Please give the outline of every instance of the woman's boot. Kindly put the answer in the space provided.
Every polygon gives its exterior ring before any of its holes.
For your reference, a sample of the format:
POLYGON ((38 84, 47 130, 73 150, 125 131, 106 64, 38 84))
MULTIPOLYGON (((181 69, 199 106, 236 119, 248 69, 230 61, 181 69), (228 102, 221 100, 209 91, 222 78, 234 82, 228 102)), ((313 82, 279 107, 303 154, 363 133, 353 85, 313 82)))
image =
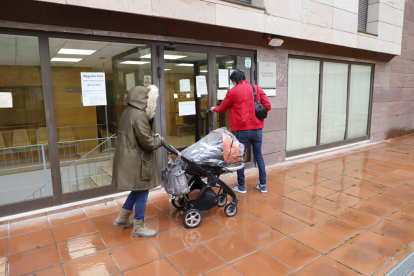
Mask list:
POLYGON ((131 227, 134 225, 133 220, 132 222, 129 218, 132 212, 132 210, 127 210, 123 208, 122 207, 118 216, 114 222, 114 225, 118 226, 122 226, 126 228, 131 227))
POLYGON ((148 237, 152 237, 156 236, 157 232, 154 230, 147 227, 146 223, 143 222, 145 221, 139 220, 135 220, 134 218, 134 228, 131 234, 135 237, 144 237, 144 238, 148 237))

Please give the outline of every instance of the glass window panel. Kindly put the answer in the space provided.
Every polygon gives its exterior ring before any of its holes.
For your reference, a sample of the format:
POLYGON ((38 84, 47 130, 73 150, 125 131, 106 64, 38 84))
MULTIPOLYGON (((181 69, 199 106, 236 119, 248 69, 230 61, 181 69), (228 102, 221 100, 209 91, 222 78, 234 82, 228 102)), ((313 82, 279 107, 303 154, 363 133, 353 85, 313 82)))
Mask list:
POLYGON ((52 38, 49 40, 50 46, 51 67, 59 153, 62 178, 63 193, 68 193, 111 185, 112 163, 115 147, 115 133, 122 113, 127 107, 126 98, 128 90, 137 85, 146 85, 151 84, 151 53, 149 45, 132 44, 52 38), (82 97, 82 90, 81 73, 104 73, 105 93, 107 105, 102 104, 87 106, 82 97))
POLYGON ((324 62, 323 79, 322 102, 321 127, 321 144, 327 144, 344 140, 345 136, 346 121, 347 97, 348 68, 348 64, 324 62))
POLYGON ((366 136, 368 133, 368 128, 369 108, 371 85, 371 73, 372 67, 363 65, 352 65, 351 68, 350 91, 349 110, 348 137, 348 139, 356 138, 366 136))
POLYGON ((0 205, 41 198, 53 195, 50 171, 48 145, 42 83, 38 41, 37 37, 0 34, 0 205), (7 103, 8 99, 12 100, 7 103))
POLYGON ((316 146, 317 136, 318 114, 319 90, 320 61, 315 61, 296 59, 289 59, 288 82, 288 105, 287 128, 287 150, 295 150, 309 147, 316 146))

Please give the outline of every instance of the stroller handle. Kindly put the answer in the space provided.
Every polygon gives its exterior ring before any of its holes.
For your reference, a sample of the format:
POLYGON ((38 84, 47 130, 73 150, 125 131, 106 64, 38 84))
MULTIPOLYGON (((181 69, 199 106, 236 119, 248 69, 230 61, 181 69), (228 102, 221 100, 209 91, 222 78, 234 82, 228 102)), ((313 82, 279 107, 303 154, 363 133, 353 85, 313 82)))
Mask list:
POLYGON ((173 147, 169 145, 164 142, 163 145, 163 146, 168 152, 178 155, 179 153, 180 152, 173 147))

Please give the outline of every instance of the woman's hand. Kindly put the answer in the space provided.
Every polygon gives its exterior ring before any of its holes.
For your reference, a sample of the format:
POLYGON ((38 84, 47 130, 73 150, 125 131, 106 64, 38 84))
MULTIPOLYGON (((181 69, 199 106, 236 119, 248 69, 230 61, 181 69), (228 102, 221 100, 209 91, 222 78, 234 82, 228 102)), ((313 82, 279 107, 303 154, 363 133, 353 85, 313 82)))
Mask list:
POLYGON ((214 106, 210 108, 210 111, 214 112, 214 108, 216 108, 214 106))

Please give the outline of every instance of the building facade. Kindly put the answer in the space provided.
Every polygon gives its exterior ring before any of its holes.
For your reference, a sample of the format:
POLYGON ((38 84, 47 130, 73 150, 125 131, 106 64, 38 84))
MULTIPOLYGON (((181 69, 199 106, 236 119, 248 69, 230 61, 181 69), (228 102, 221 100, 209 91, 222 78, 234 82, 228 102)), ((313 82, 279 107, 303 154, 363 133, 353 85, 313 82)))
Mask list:
MULTIPOLYGON (((208 108, 219 104, 231 86, 227 77, 234 69, 244 70, 249 81, 265 88, 273 107, 265 121, 263 150, 266 165, 284 162, 287 157, 359 142, 374 142, 414 132, 414 0, 392 0, 115 0, 109 1, 47 0, 43 1, 5 1, 0 6, 0 36, 0 216, 62 204, 117 192, 110 186, 117 125, 122 111, 127 107, 126 96, 128 89, 136 85, 154 84, 161 88, 154 130, 166 138, 168 143, 180 149, 187 147, 215 128, 228 126, 227 114, 206 114, 208 108), (265 38, 283 39, 281 47, 269 46, 265 38)), ((165 150, 158 150, 156 155, 160 171, 167 157, 165 150)), ((252 156, 248 150, 246 158, 247 165, 253 168, 252 156)))

